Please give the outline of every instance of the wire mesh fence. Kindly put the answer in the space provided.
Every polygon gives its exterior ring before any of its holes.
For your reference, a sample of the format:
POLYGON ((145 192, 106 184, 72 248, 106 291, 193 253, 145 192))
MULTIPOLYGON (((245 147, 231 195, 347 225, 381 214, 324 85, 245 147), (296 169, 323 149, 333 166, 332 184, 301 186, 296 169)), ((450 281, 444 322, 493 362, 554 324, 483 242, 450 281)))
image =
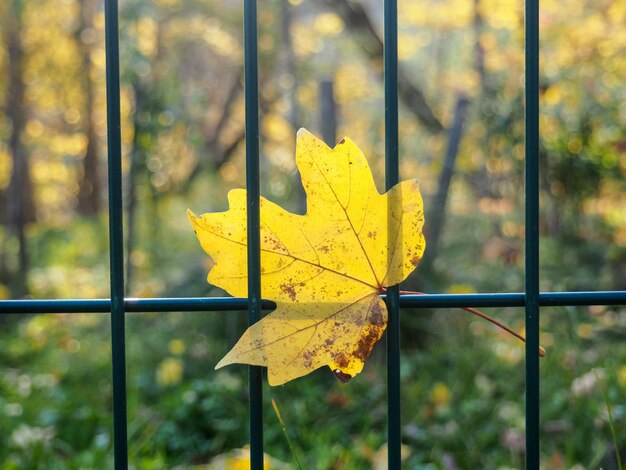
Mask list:
MULTIPOLYGON (((259 101, 257 23, 257 1, 244 0, 244 55, 247 199, 248 209, 248 298, 126 298, 124 291, 122 171, 120 108, 120 80, 117 0, 105 0, 106 57, 110 242, 110 298, 78 300, 0 300, 0 314, 110 313, 111 323, 115 469, 128 468, 127 406, 126 401, 126 347, 125 314, 129 312, 212 311, 231 311, 247 309, 249 324, 259 321, 263 311, 272 310, 274 304, 261 298, 260 272, 259 159, 259 101)), ((524 307, 526 323, 526 469, 539 469, 540 443, 539 315, 541 306, 610 305, 626 304, 626 291, 590 292, 539 292, 539 0, 526 0, 525 45, 525 135, 525 209, 525 292, 517 293, 400 295, 398 288, 390 288, 385 296, 390 318, 387 330, 387 390, 388 468, 401 468, 400 309, 413 309, 459 307, 524 307)), ((386 0, 384 4, 385 157, 386 189, 391 188, 399 180, 398 135, 398 16, 396 0, 386 0)), ((249 424, 251 469, 263 469, 262 369, 251 365, 249 375, 249 424)))

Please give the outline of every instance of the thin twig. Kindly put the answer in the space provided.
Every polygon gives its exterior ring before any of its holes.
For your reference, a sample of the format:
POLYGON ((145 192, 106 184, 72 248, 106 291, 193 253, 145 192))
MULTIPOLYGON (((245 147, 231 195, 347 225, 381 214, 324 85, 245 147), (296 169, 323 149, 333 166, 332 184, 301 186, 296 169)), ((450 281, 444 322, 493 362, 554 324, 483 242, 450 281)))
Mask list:
MULTIPOLYGON (((484 313, 474 308, 470 307, 459 307, 465 310, 488 321, 498 327, 506 331, 520 340, 525 343, 526 341, 524 337, 510 328, 484 313)), ((400 295, 427 295, 423 292, 407 291, 400 291, 400 295)), ((539 354, 542 358, 545 354, 545 349, 540 346, 539 349, 539 354)))

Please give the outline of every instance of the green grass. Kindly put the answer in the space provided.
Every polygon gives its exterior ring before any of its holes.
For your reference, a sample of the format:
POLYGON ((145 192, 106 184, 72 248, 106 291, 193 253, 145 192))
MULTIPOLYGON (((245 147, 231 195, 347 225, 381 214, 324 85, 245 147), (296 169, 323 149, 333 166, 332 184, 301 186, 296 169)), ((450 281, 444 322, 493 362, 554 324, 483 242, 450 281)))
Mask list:
MULTIPOLYGON (((496 331, 491 326, 458 310, 442 310, 427 321, 431 332, 421 345, 407 344, 402 353, 403 438, 408 454, 406 468, 444 468, 442 462, 454 461, 459 468, 520 468, 523 464, 524 398, 523 350, 519 342, 496 331)), ((111 404, 108 317, 96 315, 42 316, 6 321, 0 337, 0 356, 5 369, 0 380, 0 426, 8 437, 0 448, 0 459, 9 468, 96 468, 111 458, 111 404)), ((166 468, 207 463, 212 457, 246 445, 247 421, 245 366, 235 366, 215 372, 212 368, 228 346, 219 333, 224 314, 171 314, 129 315, 128 340, 128 380, 130 461, 138 468, 166 468)), ((614 425, 618 439, 625 420, 624 396, 626 351, 604 337, 604 333, 622 313, 610 310, 592 317, 583 309, 556 309, 544 315, 543 329, 548 353, 542 361, 542 459, 548 468, 590 468, 602 458, 613 442, 610 424, 614 425), (612 421, 607 420, 605 400, 591 370, 602 370, 606 401, 612 403, 612 421)), ((343 386, 326 369, 265 392, 266 452, 284 462, 294 462, 295 451, 303 468, 348 469, 367 468, 384 453, 386 419, 384 349, 379 345, 360 376, 343 386), (277 402, 292 443, 288 442, 270 400, 277 402)), ((515 313, 497 311, 490 314, 509 317, 509 323, 520 325, 515 313)), ((405 317, 421 315, 417 312, 404 312, 405 317)))

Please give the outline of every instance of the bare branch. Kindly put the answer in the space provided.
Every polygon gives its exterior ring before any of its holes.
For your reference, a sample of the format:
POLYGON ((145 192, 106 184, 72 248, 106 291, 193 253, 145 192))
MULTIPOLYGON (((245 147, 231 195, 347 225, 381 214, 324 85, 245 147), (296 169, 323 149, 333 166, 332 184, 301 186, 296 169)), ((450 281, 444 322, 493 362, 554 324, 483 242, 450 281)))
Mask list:
MULTIPOLYGON (((325 4, 334 9, 358 40, 367 56, 378 70, 383 70, 383 56, 384 48, 383 43, 374 26, 368 14, 361 4, 350 0, 323 0, 325 4)), ((407 73, 399 65, 398 74, 398 85, 399 97, 420 122, 432 133, 439 133, 443 131, 444 127, 440 120, 436 117, 432 109, 427 103, 424 93, 408 79, 407 73)))

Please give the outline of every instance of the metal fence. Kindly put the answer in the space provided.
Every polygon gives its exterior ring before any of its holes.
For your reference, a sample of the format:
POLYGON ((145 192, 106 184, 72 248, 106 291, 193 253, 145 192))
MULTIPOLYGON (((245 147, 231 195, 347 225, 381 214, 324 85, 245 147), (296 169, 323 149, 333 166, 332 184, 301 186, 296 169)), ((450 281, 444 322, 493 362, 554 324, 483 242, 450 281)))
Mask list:
MULTIPOLYGON (((113 377, 114 447, 115 469, 127 469, 128 462, 125 347, 125 312, 220 311, 248 309, 248 320, 251 325, 261 317, 261 312, 272 308, 272 303, 262 299, 260 293, 259 142, 259 115, 257 51, 257 23, 256 0, 244 0, 244 43, 247 210, 248 218, 248 298, 125 298, 124 291, 122 184, 118 18, 118 0, 105 0, 109 202, 110 274, 111 299, 61 300, 0 300, 0 314, 30 313, 35 314, 102 312, 111 314, 112 373, 113 377)), ((401 413, 399 308, 488 307, 524 307, 526 324, 526 469, 539 470, 540 455, 539 342, 539 315, 541 306, 614 305, 626 304, 626 291, 582 292, 539 292, 539 54, 539 0, 525 0, 525 126, 526 130, 525 145, 525 292, 519 293, 400 295, 397 287, 388 289, 386 299, 389 312, 387 335, 388 469, 401 469, 401 413)), ((385 0, 384 5, 384 78, 385 86, 386 190, 398 182, 397 0, 385 0)), ((249 366, 249 422, 251 469, 263 469, 262 371, 261 367, 249 366)))

